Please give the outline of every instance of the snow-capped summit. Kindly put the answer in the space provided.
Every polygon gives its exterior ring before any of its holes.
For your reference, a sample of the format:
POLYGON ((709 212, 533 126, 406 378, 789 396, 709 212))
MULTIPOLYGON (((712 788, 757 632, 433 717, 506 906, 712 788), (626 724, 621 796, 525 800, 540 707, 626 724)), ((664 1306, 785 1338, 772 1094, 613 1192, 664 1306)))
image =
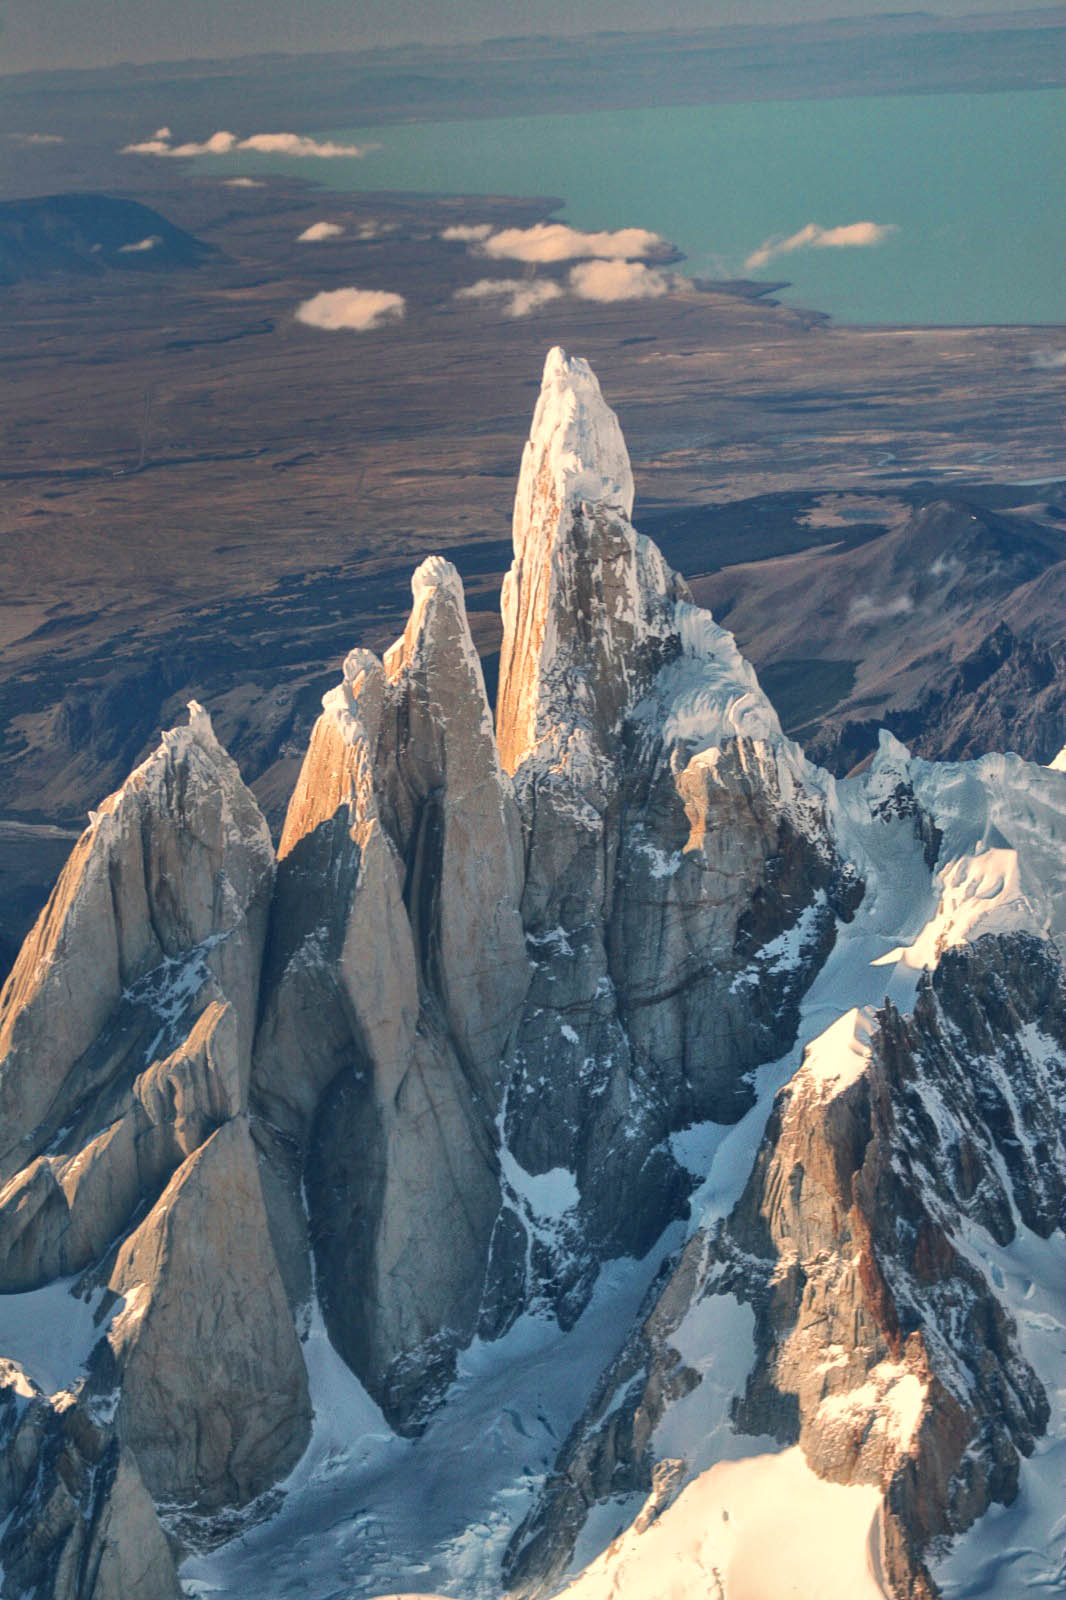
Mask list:
POLYGON ((504 768, 513 774, 532 757, 541 770, 568 770, 579 789, 597 790, 626 707, 636 701, 667 651, 678 650, 675 604, 688 591, 654 545, 631 528, 632 474, 620 427, 587 363, 556 348, 548 356, 530 438, 524 451, 514 513, 514 562, 504 581, 501 604, 504 627, 496 728, 504 768))
POLYGON ((634 487, 628 452, 617 417, 604 400, 598 380, 584 358, 568 356, 561 347, 554 347, 546 357, 541 388, 521 464, 513 517, 514 550, 521 557, 532 527, 552 506, 576 508, 582 501, 614 509, 627 519, 632 515, 634 487))

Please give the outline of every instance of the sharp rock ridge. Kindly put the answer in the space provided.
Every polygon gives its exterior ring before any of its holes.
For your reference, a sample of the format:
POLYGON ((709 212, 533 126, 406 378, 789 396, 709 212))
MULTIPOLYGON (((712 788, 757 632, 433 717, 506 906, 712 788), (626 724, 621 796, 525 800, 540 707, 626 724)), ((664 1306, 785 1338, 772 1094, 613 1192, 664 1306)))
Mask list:
POLYGON ((555 349, 548 356, 531 434, 523 455, 513 525, 514 561, 502 587, 501 606, 504 624, 497 723, 501 760, 511 774, 534 752, 541 764, 596 765, 617 728, 624 708, 674 634, 673 601, 688 592, 653 545, 632 529, 633 478, 620 427, 587 363, 555 349))
POLYGON ((694 604, 684 580, 669 568, 657 546, 632 527, 633 479, 620 427, 587 363, 556 348, 549 353, 529 441, 525 445, 514 514, 514 558, 500 597, 504 623, 497 722, 501 761, 521 785, 550 777, 557 787, 562 781, 601 810, 623 723, 643 698, 650 696, 645 720, 665 741, 684 738, 690 750, 740 736, 784 743, 776 714, 729 634, 694 604))
MULTIPOLYGON (((39 1387, 29 1409, 9 1412, 0 1565, 19 1591, 61 1600, 170 1600, 179 1593, 172 1552, 152 1505, 183 1504, 192 1518, 252 1500, 301 1455, 310 1428, 306 1375, 271 1245, 247 1116, 251 1047, 274 874, 274 853, 264 817, 195 701, 187 725, 165 733, 159 747, 94 814, 14 968, 0 1001, 0 1086, 5 1144, 0 1210, 0 1318, 31 1318, 42 1294, 44 1326, 76 1324, 76 1300, 61 1291, 71 1279, 97 1313, 84 1367, 52 1396, 39 1387)), ((26 1374, 5 1363, 6 1397, 26 1391, 26 1374)), ((41 1356, 33 1338, 20 1354, 33 1370, 41 1356)))

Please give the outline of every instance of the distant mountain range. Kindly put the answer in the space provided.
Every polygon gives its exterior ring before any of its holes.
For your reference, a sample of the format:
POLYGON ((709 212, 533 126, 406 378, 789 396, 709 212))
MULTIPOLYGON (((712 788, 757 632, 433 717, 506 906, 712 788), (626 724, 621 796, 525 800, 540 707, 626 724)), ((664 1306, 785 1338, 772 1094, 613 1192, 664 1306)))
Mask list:
POLYGON ((888 727, 921 755, 936 759, 972 758, 990 750, 1012 750, 1034 761, 1049 762, 1066 741, 1066 644, 1063 627, 1066 582, 1066 511, 1052 500, 1000 513, 983 504, 945 497, 920 505, 888 531, 840 528, 838 544, 732 567, 695 583, 696 592, 735 633, 756 665, 786 725, 814 757, 843 774, 876 750, 879 728, 888 727))

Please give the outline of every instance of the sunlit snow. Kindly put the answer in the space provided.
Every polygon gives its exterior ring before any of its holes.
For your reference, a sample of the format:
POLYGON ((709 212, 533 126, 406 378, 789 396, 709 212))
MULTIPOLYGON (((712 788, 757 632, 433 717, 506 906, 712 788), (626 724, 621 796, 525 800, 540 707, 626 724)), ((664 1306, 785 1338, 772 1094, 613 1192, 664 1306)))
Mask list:
POLYGON ((677 1500, 642 1533, 631 1528, 561 1594, 567 1600, 817 1600, 885 1600, 877 1569, 879 1490, 869 1486, 843 1486, 827 1482, 812 1472, 798 1446, 779 1453, 720 1462, 688 1484, 677 1500))

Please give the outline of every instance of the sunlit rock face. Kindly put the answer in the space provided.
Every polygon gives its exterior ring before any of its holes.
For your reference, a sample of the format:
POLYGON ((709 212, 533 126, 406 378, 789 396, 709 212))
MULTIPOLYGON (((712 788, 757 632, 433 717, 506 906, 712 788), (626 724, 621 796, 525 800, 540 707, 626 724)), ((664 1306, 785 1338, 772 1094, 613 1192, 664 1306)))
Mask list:
POLYGON ((631 523, 632 474, 619 426, 586 362, 552 351, 524 454, 514 514, 514 561, 502 594, 504 624, 497 731, 502 763, 512 774, 523 823, 526 874, 522 913, 534 969, 529 998, 509 1054, 502 1135, 520 1170, 534 1176, 560 1168, 574 1174, 579 1197, 568 1217, 539 1219, 523 1195, 497 1236, 487 1332, 533 1293, 545 1292, 563 1319, 578 1314, 604 1256, 643 1252, 684 1205, 690 1181, 669 1152, 670 1133, 711 1116, 732 1122, 753 1102, 749 1070, 788 1048, 796 1026, 796 1001, 833 941, 836 912, 847 915, 861 888, 840 859, 827 825, 823 789, 797 748, 783 738, 777 717, 729 635, 691 601, 686 585, 631 523), (516 1257, 527 1263, 519 1299, 502 1287, 519 1275, 516 1257))
MULTIPOLYGON (((94 815, 0 996, 0 1580, 44 1600, 177 1600, 179 1560, 221 1548, 219 1572, 236 1572, 257 1527, 319 1515, 318 1495, 354 1526, 369 1495, 386 1499, 395 1570, 479 1599, 552 1593, 576 1573, 575 1600, 605 1600, 675 1556, 679 1597, 767 1585, 765 1508, 785 1494, 804 1509, 782 1529, 776 1571, 814 1575, 826 1527, 847 1529, 833 1595, 874 1595, 867 1578, 910 1600, 930 1600, 949 1543, 1024 1484, 1027 1457, 1066 1428, 1047 1358, 1056 1312, 1020 1319, 1011 1251, 1033 1267, 1029 1291, 1054 1308, 1054 1251, 1066 1218, 1066 1004, 1056 942, 1066 934, 1066 780, 1004 754, 952 767, 919 761, 888 734, 864 774, 838 783, 791 743, 737 646, 632 525, 633 479, 621 430, 586 362, 550 352, 517 487, 495 727, 455 567, 435 556, 415 571, 407 628, 383 657, 355 648, 322 705, 275 853, 259 808, 199 707, 94 815), (549 1337, 587 1373, 548 1423, 541 1400, 511 1404, 549 1337), (600 1291, 643 1274, 623 1322, 592 1321, 600 1291), (340 1395, 357 1436, 325 1445, 340 1395), (424 1519, 426 1477, 443 1487, 424 1519), (451 1533, 429 1532, 452 1503, 451 1533)), ((331 1593, 325 1556, 300 1554, 301 1577, 331 1593)))
POLYGON ((286 821, 252 1088, 275 1240, 294 1305, 307 1299, 311 1257, 332 1337, 397 1426, 418 1427, 452 1378, 455 1352, 475 1333, 493 1339, 534 1303, 569 1322, 581 1312, 605 1256, 643 1252, 684 1208, 691 1180, 669 1153, 668 1134, 712 1113, 733 1118, 752 1102, 746 1071, 789 1045, 799 996, 859 890, 828 834, 823 799, 728 635, 690 603, 684 584, 628 522, 633 483, 619 427, 586 363, 551 352, 516 495, 514 565, 506 583, 500 709, 494 735, 456 571, 436 558, 415 573, 411 621, 383 661, 357 650, 325 703, 286 821))
POLYGON ((80 1292, 95 1299, 100 1338, 83 1379, 49 1397, 16 1367, 7 1375, 14 1403, 7 1461, 2 1561, 28 1592, 56 1595, 177 1595, 173 1558, 151 1502, 205 1511, 248 1503, 299 1458, 311 1430, 306 1375, 270 1240, 247 1118, 252 1041, 274 874, 274 852, 265 822, 200 706, 192 705, 188 725, 166 734, 160 747, 94 815, 0 996, 5 1187, 0 1192, 0 1286, 14 1301, 81 1273, 80 1292))
POLYGON ((283 834, 267 993, 256 1049, 253 1089, 261 1142, 270 1151, 272 1214, 293 1297, 307 1298, 309 1237, 330 1336, 397 1425, 415 1427, 451 1380, 456 1352, 475 1332, 490 1241, 501 1201, 495 1123, 501 1092, 501 1054, 527 990, 528 967, 519 912, 522 880, 521 835, 511 785, 499 766, 480 666, 470 638, 461 583, 452 564, 432 557, 413 576, 413 612, 404 634, 380 662, 368 652, 352 652, 340 687, 326 696, 283 834))

